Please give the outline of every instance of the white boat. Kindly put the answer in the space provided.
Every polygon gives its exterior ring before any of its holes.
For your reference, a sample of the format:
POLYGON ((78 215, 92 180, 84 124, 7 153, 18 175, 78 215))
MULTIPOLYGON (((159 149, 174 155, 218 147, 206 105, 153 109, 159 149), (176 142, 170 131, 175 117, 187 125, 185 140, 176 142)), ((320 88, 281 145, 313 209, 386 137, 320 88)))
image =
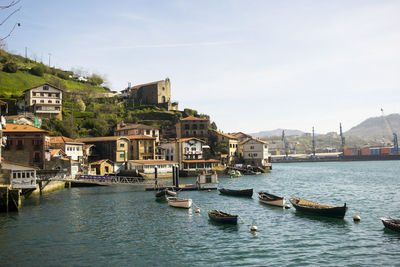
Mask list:
POLYGON ((260 202, 270 205, 282 207, 285 207, 286 199, 283 197, 276 196, 268 193, 266 192, 259 192, 258 195, 260 202))
POLYGON ((192 199, 186 199, 174 197, 168 197, 167 200, 169 205, 173 207, 181 208, 185 208, 189 209, 191 207, 192 203, 192 199))
POLYGON ((217 189, 218 187, 218 177, 215 171, 214 171, 211 173, 205 173, 203 170, 197 177, 197 178, 196 182, 198 189, 202 190, 213 189, 217 189))

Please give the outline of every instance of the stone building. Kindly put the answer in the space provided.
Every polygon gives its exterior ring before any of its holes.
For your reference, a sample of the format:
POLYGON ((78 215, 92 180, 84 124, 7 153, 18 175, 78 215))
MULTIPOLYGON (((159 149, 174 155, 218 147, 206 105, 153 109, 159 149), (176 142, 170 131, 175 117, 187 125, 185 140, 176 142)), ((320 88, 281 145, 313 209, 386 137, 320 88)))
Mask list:
POLYGON ((198 138, 203 140, 207 142, 209 137, 209 130, 208 132, 209 124, 209 120, 205 118, 196 117, 192 116, 190 116, 180 120, 176 125, 176 131, 177 139, 192 137, 198 138))
POLYGON ((50 154, 48 151, 50 143, 50 132, 28 125, 20 125, 7 123, 3 133, 6 138, 6 144, 3 155, 4 159, 7 161, 38 167, 44 169, 45 167, 45 160, 50 158, 50 154))
POLYGON ((62 106, 62 102, 63 90, 47 83, 28 89, 24 91, 25 97, 25 106, 27 111, 31 111, 36 115, 42 117, 53 117, 58 119, 62 119, 62 112, 61 114, 62 106))

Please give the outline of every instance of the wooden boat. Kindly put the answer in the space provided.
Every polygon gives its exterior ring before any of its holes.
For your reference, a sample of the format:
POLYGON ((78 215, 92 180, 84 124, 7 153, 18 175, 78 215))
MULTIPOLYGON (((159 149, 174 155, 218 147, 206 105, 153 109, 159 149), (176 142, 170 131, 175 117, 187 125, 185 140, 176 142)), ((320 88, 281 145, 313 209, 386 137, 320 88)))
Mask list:
POLYGON ((265 204, 276 206, 283 207, 285 206, 286 200, 284 197, 280 197, 266 192, 259 192, 258 195, 260 202, 264 203, 265 204))
POLYGON ((343 219, 347 210, 346 203, 344 203, 344 206, 332 206, 316 203, 309 201, 296 197, 295 198, 291 198, 290 201, 297 211, 299 211, 305 214, 323 216, 343 219))
POLYGON ((213 221, 221 223, 230 224, 237 224, 238 215, 233 215, 216 210, 209 210, 208 213, 209 218, 213 221))
POLYGON ((251 197, 253 194, 253 189, 245 189, 239 190, 229 189, 221 188, 219 189, 218 189, 221 194, 235 196, 244 196, 251 197))
POLYGON ((237 170, 232 170, 230 174, 230 177, 233 178, 238 178, 242 176, 241 172, 237 170))
POLYGON ((189 209, 191 207, 192 203, 192 199, 186 199, 174 197, 167 197, 168 204, 173 207, 181 208, 185 208, 189 209))
POLYGON ((174 191, 168 189, 164 189, 162 190, 161 190, 157 192, 156 193, 155 195, 157 198, 171 196, 176 196, 177 193, 174 191))
POLYGON ((395 231, 400 232, 400 219, 393 219, 389 217, 390 218, 381 218, 381 220, 385 227, 391 230, 395 231))

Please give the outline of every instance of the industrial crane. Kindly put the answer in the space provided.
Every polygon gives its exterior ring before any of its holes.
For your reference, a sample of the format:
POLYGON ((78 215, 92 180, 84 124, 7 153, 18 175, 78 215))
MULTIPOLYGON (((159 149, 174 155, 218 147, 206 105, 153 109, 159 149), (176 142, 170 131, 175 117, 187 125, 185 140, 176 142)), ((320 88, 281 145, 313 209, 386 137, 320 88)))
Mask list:
POLYGON ((385 116, 384 115, 383 107, 382 109, 381 107, 382 117, 385 122, 386 126, 391 134, 393 134, 393 147, 394 149, 393 154, 398 154, 399 152, 398 141, 397 137, 397 133, 394 132, 389 122, 385 116))
POLYGON ((313 153, 312 157, 315 158, 316 149, 315 144, 315 140, 314 127, 312 127, 312 153, 313 153))
POLYGON ((341 122, 340 125, 340 130, 341 144, 341 148, 343 153, 346 148, 345 143, 345 137, 343 135, 341 122))
POLYGON ((282 140, 284 144, 285 150, 285 156, 286 154, 285 158, 288 159, 288 155, 290 152, 289 144, 288 143, 286 139, 285 132, 283 129, 282 134, 282 140))

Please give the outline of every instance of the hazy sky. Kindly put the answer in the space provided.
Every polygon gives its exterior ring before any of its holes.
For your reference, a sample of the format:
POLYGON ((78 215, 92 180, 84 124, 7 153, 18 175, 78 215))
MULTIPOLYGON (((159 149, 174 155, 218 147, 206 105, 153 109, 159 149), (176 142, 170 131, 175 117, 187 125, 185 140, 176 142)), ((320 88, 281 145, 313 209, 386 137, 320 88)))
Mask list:
MULTIPOLYGON (((280 128, 297 129, 310 132, 313 125, 318 133, 338 131, 340 121, 345 131, 371 116, 381 116, 380 109, 384 108, 385 114, 400 113, 400 1, 369 0, 351 1, 268 1, 218 0, 186 1, 167 0, 163 1, 103 0, 89 1, 22 0, 22 9, 0 27, 2 36, 6 35, 9 28, 17 21, 22 24, 7 40, 9 51, 23 55, 27 46, 29 57, 41 60, 47 64, 51 52, 51 64, 65 69, 79 69, 104 75, 110 88, 117 91, 124 89, 128 83, 137 84, 170 78, 172 87, 172 99, 179 102, 180 109, 191 108, 210 115, 223 132, 242 131, 247 133, 280 128)), ((2 18, 6 16, 3 9, 2 18)))

